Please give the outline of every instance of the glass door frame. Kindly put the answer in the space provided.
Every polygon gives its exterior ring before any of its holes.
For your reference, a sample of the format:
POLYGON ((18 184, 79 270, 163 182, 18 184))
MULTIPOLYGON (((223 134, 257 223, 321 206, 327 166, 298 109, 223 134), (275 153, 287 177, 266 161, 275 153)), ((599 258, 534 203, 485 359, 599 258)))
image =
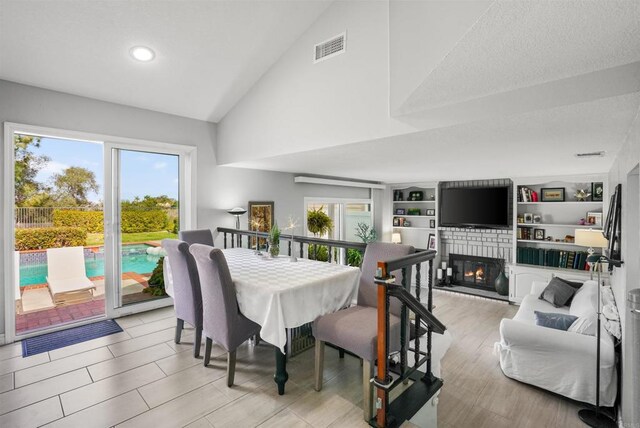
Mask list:
POLYGON ((342 207, 340 214, 340 222, 342 226, 338 240, 344 240, 346 235, 344 229, 346 214, 346 205, 353 204, 366 204, 370 205, 370 209, 372 221, 372 226, 375 218, 374 208, 375 209, 373 198, 368 199, 364 198, 340 198, 318 197, 304 197, 303 222, 304 234, 308 233, 306 228, 307 220, 307 208, 309 204, 340 204, 342 207))
POLYGON ((123 306, 122 303, 120 233, 120 185, 120 151, 132 151, 172 155, 179 156, 179 229, 191 229, 196 224, 195 193, 195 159, 196 147, 163 143, 114 141, 112 140, 104 142, 105 176, 105 195, 105 259, 105 283, 112 285, 105 288, 105 308, 108 318, 115 318, 136 313, 173 305, 173 301, 170 297, 123 306))
MULTIPOLYGON (((15 267, 13 254, 15 246, 14 205, 15 199, 14 177, 15 165, 13 139, 14 134, 24 134, 42 137, 102 143, 104 148, 105 184, 104 200, 105 212, 105 274, 109 273, 109 266, 114 266, 113 234, 110 229, 113 222, 113 207, 106 209, 113 199, 113 163, 111 157, 111 148, 117 148, 173 154, 180 156, 180 229, 188 229, 197 224, 196 213, 196 180, 197 150, 195 146, 173 144, 106 135, 93 133, 30 125, 4 121, 3 192, 2 210, 3 214, 2 225, 4 241, 3 249, 4 255, 3 267, 4 325, 4 334, 0 334, 0 344, 9 343, 33 336, 43 334, 44 330, 20 335, 16 334, 15 312, 15 267)), ((90 323, 106 318, 114 318, 132 313, 145 311, 158 307, 172 305, 172 299, 161 299, 154 305, 139 304, 117 309, 114 303, 114 287, 105 286, 105 315, 50 328, 45 331, 50 332, 90 323)))

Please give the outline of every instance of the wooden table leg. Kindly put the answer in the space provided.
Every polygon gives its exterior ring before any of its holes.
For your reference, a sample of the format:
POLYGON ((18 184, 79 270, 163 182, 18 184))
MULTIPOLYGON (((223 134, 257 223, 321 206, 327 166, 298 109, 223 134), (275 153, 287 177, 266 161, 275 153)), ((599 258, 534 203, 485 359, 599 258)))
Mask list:
POLYGON ((285 353, 282 353, 279 347, 275 347, 276 371, 274 375, 274 381, 276 382, 278 389, 278 394, 283 395, 285 391, 285 384, 288 379, 288 374, 286 370, 286 362, 287 358, 286 353, 286 344, 285 347, 285 353))

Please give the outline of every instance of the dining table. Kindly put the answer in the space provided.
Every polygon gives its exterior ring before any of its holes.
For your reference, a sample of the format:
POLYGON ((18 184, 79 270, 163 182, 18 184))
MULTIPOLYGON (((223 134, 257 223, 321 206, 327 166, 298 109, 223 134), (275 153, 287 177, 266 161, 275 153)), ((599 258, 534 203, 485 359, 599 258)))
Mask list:
POLYGON ((271 257, 266 253, 244 248, 223 249, 236 291, 239 309, 243 315, 261 326, 260 339, 275 346, 276 371, 274 377, 280 395, 284 394, 288 375, 286 370, 287 356, 287 329, 298 327, 313 321, 320 316, 337 311, 352 304, 357 295, 361 272, 359 268, 332 263, 303 259, 297 259, 286 256, 271 257))

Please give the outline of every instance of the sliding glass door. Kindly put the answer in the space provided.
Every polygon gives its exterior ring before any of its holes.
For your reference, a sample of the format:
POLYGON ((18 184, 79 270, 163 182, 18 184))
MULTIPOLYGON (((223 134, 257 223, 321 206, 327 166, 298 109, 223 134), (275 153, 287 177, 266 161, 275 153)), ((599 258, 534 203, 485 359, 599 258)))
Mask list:
POLYGON ((195 176, 195 148, 175 145, 109 137, 87 133, 16 124, 5 123, 5 140, 10 142, 4 148, 5 183, 3 204, 5 240, 4 244, 5 322, 5 334, 8 341, 91 322, 107 317, 115 317, 173 304, 164 288, 162 239, 175 238, 180 228, 191 228, 195 218, 192 184, 195 176))
POLYGON ((100 142, 76 140, 14 132, 13 137, 14 200, 13 205, 13 241, 15 316, 15 334, 19 336, 33 334, 103 317, 105 313, 103 202, 103 146, 100 142))
POLYGON ((123 314, 172 304, 165 290, 163 272, 164 252, 160 244, 163 239, 176 238, 181 225, 184 213, 181 195, 184 187, 182 170, 184 160, 179 152, 164 150, 151 150, 108 144, 112 186, 108 195, 111 207, 108 220, 111 233, 109 239, 111 252, 109 258, 112 265, 110 282, 112 285, 111 308, 108 312, 114 315, 123 314))

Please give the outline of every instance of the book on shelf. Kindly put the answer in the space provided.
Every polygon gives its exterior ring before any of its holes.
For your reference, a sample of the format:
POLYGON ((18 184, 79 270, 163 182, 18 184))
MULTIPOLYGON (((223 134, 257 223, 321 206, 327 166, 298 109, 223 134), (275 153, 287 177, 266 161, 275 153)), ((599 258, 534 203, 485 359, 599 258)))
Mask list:
POLYGON ((518 186, 517 196, 518 198, 518 202, 538 202, 538 193, 535 191, 525 186, 518 186))
POLYGON ((588 254, 584 251, 570 251, 551 249, 545 249, 521 246, 517 247, 516 260, 517 264, 524 264, 560 268, 564 269, 589 270, 589 267, 586 261, 588 254))

